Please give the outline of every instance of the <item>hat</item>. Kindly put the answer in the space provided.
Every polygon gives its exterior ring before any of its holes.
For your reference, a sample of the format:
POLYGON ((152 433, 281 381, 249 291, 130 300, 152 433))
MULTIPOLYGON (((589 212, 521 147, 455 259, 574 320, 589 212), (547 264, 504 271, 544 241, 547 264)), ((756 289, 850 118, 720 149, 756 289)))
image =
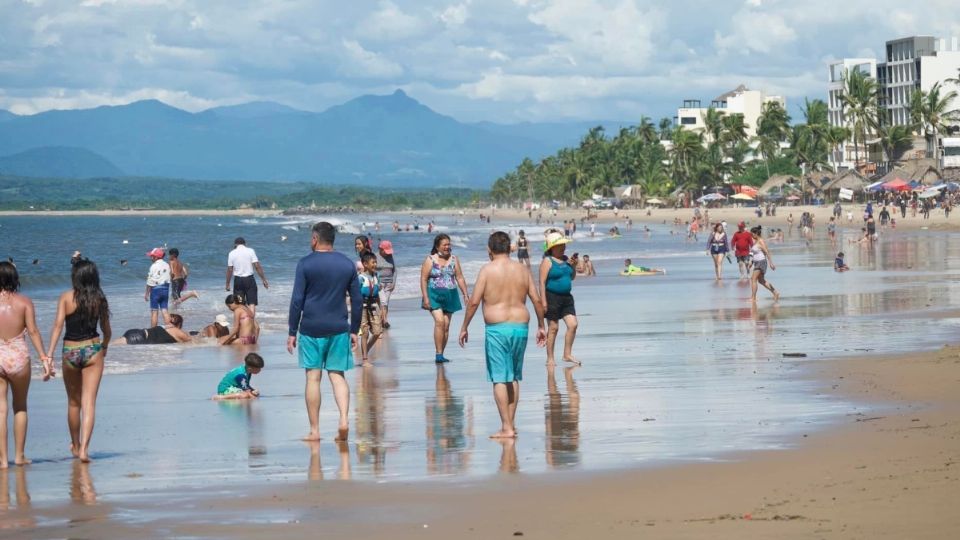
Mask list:
POLYGON ((382 240, 379 244, 379 249, 383 251, 385 254, 392 255, 393 251, 392 242, 388 240, 382 240))
POLYGON ((223 314, 218 314, 215 318, 215 322, 218 324, 222 326, 228 326, 229 322, 227 316, 223 314))
POLYGON ((743 229, 745 228, 745 222, 742 221, 738 223, 738 228, 743 229))
POLYGON ((546 234, 545 246, 545 250, 549 251, 551 249, 556 246, 570 243, 572 240, 568 238, 561 233, 556 231, 552 231, 546 234))
POLYGON ((164 257, 165 253, 163 249, 158 247, 150 251, 151 252, 146 253, 146 256, 154 258, 162 259, 164 257))
POLYGON ((242 237, 237 237, 234 242, 235 245, 245 245, 245 239, 242 237))

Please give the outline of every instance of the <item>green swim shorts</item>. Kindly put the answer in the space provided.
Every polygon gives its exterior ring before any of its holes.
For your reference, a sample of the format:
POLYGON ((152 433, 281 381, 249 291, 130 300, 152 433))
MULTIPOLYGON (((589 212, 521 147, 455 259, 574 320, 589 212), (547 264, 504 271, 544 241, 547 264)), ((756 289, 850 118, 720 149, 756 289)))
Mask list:
POLYGON ((232 386, 227 388, 223 391, 217 393, 221 396, 226 396, 244 393, 245 391, 239 387, 232 386))
POLYGON ((522 380, 523 361, 528 339, 528 323, 516 323, 506 322, 486 326, 485 335, 485 350, 488 381, 495 383, 506 383, 522 380))
POLYGON ((460 311, 462 308, 459 289, 449 289, 427 288, 431 311, 441 309, 445 313, 454 313, 460 311))
POLYGON ((351 348, 350 336, 348 332, 317 338, 298 334, 298 363, 301 368, 308 369, 324 369, 328 371, 347 371, 353 368, 354 360, 351 348))

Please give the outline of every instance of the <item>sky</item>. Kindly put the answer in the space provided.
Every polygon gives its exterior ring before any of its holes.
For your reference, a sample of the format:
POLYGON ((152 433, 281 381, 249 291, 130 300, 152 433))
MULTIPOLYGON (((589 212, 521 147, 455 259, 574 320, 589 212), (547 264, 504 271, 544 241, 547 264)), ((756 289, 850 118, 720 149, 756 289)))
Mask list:
POLYGON ((885 40, 912 35, 960 36, 960 3, 955 0, 898 1, 882 0, 660 0, 351 0, 0 0, 0 108, 23 114, 157 99, 189 111, 260 100, 274 101, 305 110, 320 111, 363 94, 388 94, 399 88, 435 110, 463 121, 532 122, 584 120, 638 121, 641 116, 672 117, 684 98, 708 100, 741 84, 787 98, 789 112, 797 117, 804 97, 826 97, 827 62, 841 57, 881 57, 885 40))

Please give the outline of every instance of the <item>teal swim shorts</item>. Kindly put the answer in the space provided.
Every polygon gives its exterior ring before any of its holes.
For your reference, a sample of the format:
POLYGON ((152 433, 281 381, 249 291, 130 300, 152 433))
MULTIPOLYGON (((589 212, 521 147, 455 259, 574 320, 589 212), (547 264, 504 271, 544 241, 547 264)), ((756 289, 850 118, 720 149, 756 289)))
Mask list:
POLYGON ((300 367, 306 369, 324 369, 328 371, 347 371, 353 368, 354 360, 351 348, 350 335, 347 331, 339 334, 317 338, 298 334, 298 362, 300 367))
POLYGON ((454 313, 460 311, 462 308, 459 289, 446 289, 428 288, 427 292, 431 310, 441 310, 445 313, 454 313))
POLYGON ((217 394, 221 396, 226 396, 244 393, 246 391, 238 387, 231 386, 220 392, 217 394))
POLYGON ((488 381, 495 383, 506 383, 522 380, 523 361, 528 339, 528 323, 514 323, 506 322, 486 326, 485 335, 485 350, 488 381))

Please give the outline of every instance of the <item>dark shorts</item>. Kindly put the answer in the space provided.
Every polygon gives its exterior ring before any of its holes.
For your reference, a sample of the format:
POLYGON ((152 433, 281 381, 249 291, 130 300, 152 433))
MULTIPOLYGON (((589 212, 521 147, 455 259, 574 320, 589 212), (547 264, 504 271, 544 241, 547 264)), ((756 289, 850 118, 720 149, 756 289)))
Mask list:
POLYGON ((711 254, 715 255, 720 254, 724 254, 728 252, 727 248, 723 246, 711 246, 710 250, 711 254))
POLYGON ((758 261, 753 261, 753 271, 760 273, 762 278, 765 274, 767 269, 767 260, 762 260, 758 261))
POLYGON ((752 261, 752 257, 748 254, 749 255, 740 255, 736 256, 736 259, 738 263, 743 263, 749 265, 750 265, 752 261))
POLYGON ((525 259, 529 259, 529 253, 527 248, 519 248, 518 251, 518 259, 522 260, 525 259))
POLYGON ((147 331, 144 329, 131 329, 126 331, 123 335, 128 345, 143 344, 147 344, 147 331))
POLYGON ((150 307, 151 311, 162 310, 167 310, 168 306, 170 290, 170 284, 165 284, 163 285, 151 287, 150 296, 150 307))
POLYGON ((233 295, 239 295, 243 298, 246 305, 252 305, 254 306, 258 304, 258 290, 255 278, 254 276, 235 277, 233 285, 233 295))
POLYGON ((186 278, 176 278, 171 281, 171 288, 170 297, 175 300, 179 299, 182 293, 186 286, 186 278))
POLYGON ((546 290, 547 307, 545 315, 545 319, 551 321, 557 321, 568 315, 576 315, 574 300, 572 294, 557 294, 546 290))

